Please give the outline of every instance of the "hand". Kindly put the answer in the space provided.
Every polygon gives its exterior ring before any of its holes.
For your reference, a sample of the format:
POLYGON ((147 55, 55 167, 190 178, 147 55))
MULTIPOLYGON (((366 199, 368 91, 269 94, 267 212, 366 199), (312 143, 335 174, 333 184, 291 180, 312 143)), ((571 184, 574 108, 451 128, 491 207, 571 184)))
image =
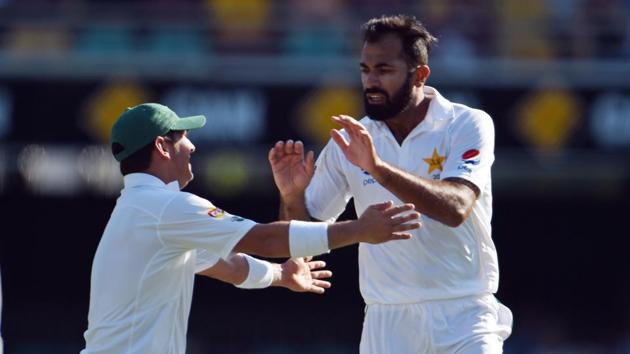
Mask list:
POLYGON ((406 213, 415 209, 415 205, 409 203, 396 206, 390 201, 372 205, 365 210, 365 211, 357 221, 361 242, 376 244, 388 241, 409 239, 412 237, 410 233, 405 233, 402 231, 417 229, 422 226, 420 222, 409 222, 419 218, 420 214, 416 212, 406 213))
POLYGON ((320 279, 330 278, 333 272, 326 270, 319 270, 326 266, 325 261, 308 261, 307 258, 292 258, 281 264, 281 276, 278 285, 289 289, 296 292, 310 292, 318 294, 323 294, 326 288, 330 288, 332 283, 320 279))
POLYGON ((331 130, 331 137, 337 144, 350 162, 373 175, 375 167, 381 162, 376 152, 371 135, 363 125, 354 118, 344 115, 333 116, 332 120, 342 126, 349 136, 350 141, 347 141, 345 137, 336 129, 331 130))
POLYGON ((304 147, 302 141, 293 142, 291 139, 285 142, 279 141, 269 151, 268 158, 272 169, 274 180, 281 194, 285 198, 289 198, 293 196, 303 194, 313 175, 315 167, 314 164, 314 155, 312 151, 307 152, 306 159, 304 157, 304 147))

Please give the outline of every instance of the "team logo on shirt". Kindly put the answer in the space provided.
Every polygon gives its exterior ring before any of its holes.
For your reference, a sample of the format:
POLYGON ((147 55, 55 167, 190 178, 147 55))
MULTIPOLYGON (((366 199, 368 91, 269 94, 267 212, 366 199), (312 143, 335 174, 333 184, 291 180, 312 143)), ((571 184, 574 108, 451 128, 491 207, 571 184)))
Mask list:
POLYGON ((435 170, 443 171, 443 164, 445 160, 445 156, 442 156, 438 154, 437 148, 434 148, 432 156, 427 158, 423 158, 423 161, 427 163, 429 165, 427 174, 430 174, 435 170))
POLYGON ((222 218, 225 214, 225 212, 221 209, 215 207, 211 207, 208 211, 208 215, 214 218, 222 218))

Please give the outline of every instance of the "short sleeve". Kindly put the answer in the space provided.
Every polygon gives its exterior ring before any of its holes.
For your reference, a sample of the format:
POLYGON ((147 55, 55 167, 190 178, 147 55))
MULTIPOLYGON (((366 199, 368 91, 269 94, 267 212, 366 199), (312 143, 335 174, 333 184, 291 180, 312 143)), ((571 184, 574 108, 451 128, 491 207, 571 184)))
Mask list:
POLYGON ((198 252, 203 259, 204 265, 213 265, 221 258, 226 258, 240 240, 256 223, 250 220, 230 214, 216 207, 209 201, 189 193, 180 193, 165 209, 160 220, 159 231, 160 238, 164 243, 174 247, 186 249, 201 249, 207 252, 198 252))
POLYGON ((491 174, 491 167, 494 161, 494 128, 492 120, 484 111, 474 110, 468 114, 461 116, 454 122, 450 132, 450 151, 444 166, 444 171, 442 174, 442 179, 453 177, 463 178, 473 183, 482 191, 485 185, 490 182, 491 174))
POLYGON ((219 259, 212 253, 205 249, 196 249, 196 254, 195 273, 198 273, 212 267, 217 263, 219 259))
POLYGON ((334 221, 345 209, 348 202, 351 197, 347 180, 343 172, 340 152, 334 141, 330 140, 320 154, 316 162, 316 167, 314 175, 306 191, 306 206, 310 215, 315 218, 324 221, 334 221))

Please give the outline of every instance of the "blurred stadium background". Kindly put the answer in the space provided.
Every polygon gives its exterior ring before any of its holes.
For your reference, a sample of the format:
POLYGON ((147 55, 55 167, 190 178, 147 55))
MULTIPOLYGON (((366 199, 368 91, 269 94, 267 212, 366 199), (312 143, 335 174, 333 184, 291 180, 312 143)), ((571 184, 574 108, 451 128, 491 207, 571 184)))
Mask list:
MULTIPOLYGON (((0 258, 4 299, 2 329, 7 354, 78 352, 83 346, 82 332, 86 329, 91 259, 121 186, 121 177, 106 145, 111 124, 125 107, 148 101, 162 102, 181 114, 206 114, 210 124, 191 136, 198 149, 192 163, 197 177, 188 190, 207 197, 228 211, 264 222, 276 218, 277 197, 266 159, 267 150, 277 139, 300 138, 318 152, 328 136, 330 114, 363 115, 357 58, 361 46, 359 24, 381 14, 410 13, 421 18, 441 41, 429 60, 433 72, 429 81, 450 99, 484 109, 493 116, 497 133, 496 162, 493 172, 495 204, 494 231, 502 272, 499 297, 515 314, 514 334, 506 343, 505 353, 630 353, 629 248, 628 214, 630 203, 630 0, 414 0, 258 0, 52 1, 0 0, 0 202, 3 225, 0 240, 0 258)), ((197 282, 189 328, 189 353, 357 353, 364 307, 358 291, 356 249, 351 247, 325 257, 335 274, 333 288, 323 297, 294 294, 282 290, 244 291, 203 278, 197 282)))

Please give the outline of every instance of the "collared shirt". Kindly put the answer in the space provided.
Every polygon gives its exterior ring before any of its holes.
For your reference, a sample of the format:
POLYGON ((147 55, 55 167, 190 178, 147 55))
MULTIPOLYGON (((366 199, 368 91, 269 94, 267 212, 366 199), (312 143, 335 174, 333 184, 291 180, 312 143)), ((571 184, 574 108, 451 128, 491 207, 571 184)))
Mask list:
POLYGON ((177 183, 166 185, 157 178, 148 174, 136 173, 124 176, 124 187, 113 211, 100 242, 93 261, 88 322, 88 328, 84 335, 87 347, 81 353, 126 353, 158 353, 185 354, 187 323, 190 309, 195 273, 213 266, 219 259, 227 257, 239 240, 256 224, 252 221, 228 214, 206 200, 192 194, 179 191, 177 183))
MULTIPOLYGON (((380 158, 391 165, 420 177, 435 180, 457 177, 470 181, 479 188, 480 194, 468 219, 460 227, 452 228, 426 216, 421 216, 422 228, 412 232, 414 238, 375 245, 361 243, 359 249, 360 289, 366 303, 401 304, 496 292, 498 285, 498 264, 496 252, 491 236, 492 195, 490 170, 494 159, 494 128, 491 118, 485 112, 449 102, 432 87, 425 86, 424 94, 431 99, 426 118, 414 128, 400 145, 384 122, 372 120, 366 117, 361 120, 373 138, 375 148, 380 158)), ((353 197, 357 215, 361 215, 369 205, 390 200, 398 204, 403 202, 382 186, 366 172, 349 162, 336 144, 331 139, 317 159, 315 174, 306 192, 306 204, 310 215, 317 219, 331 221, 336 219, 343 211, 349 199, 353 197)))

